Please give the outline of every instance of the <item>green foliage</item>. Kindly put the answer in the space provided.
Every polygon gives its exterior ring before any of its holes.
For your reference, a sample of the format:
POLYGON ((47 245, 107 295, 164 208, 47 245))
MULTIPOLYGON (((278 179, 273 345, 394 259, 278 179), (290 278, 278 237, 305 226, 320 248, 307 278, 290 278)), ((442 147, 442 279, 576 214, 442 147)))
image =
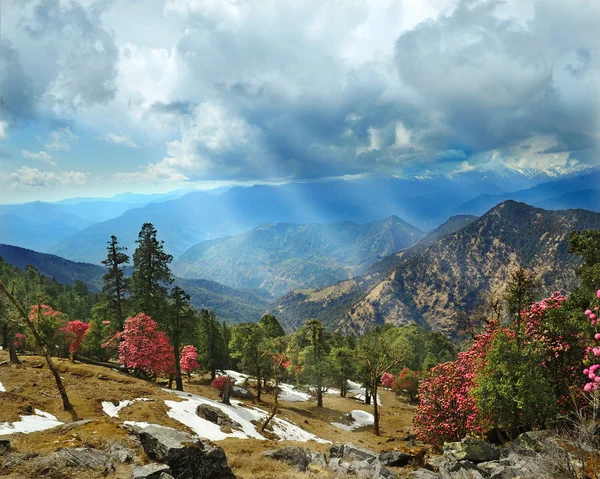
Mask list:
POLYGON ((272 363, 272 352, 266 331, 259 323, 243 323, 233 327, 230 343, 230 352, 231 356, 238 359, 240 368, 244 373, 252 375, 256 378, 257 384, 257 400, 260 401, 261 389, 261 383, 269 373, 272 363))
POLYGON ((580 286, 570 294, 570 302, 574 308, 581 310, 586 308, 590 299, 600 284, 600 230, 587 230, 585 231, 573 231, 570 237, 569 246, 569 252, 582 258, 583 262, 578 268, 578 272, 581 278, 580 286))
POLYGON ((478 375, 477 386, 473 393, 483 417, 488 419, 493 427, 510 432, 515 438, 519 431, 546 427, 556 416, 556 399, 551 382, 541 365, 545 354, 532 342, 520 343, 512 339, 505 332, 498 332, 486 354, 485 363, 478 375))
POLYGON ((123 252, 127 249, 118 245, 117 238, 113 235, 108 243, 107 250, 107 258, 101 263, 106 266, 107 270, 103 277, 104 284, 102 290, 105 295, 108 302, 108 312, 120 332, 123 328, 123 324, 125 318, 124 309, 125 296, 127 292, 127 288, 123 266, 129 262, 129 256, 123 252))
POLYGON ((416 325, 410 325, 398 328, 398 335, 407 342, 407 348, 411 353, 405 362, 406 367, 414 371, 425 371, 440 363, 456 359, 456 350, 453 345, 443 333, 437 332, 427 331, 416 325))
POLYGON ((200 366, 211 373, 211 379, 215 379, 217 369, 225 369, 228 365, 228 350, 226 336, 229 330, 219 323, 214 312, 202 309, 198 315, 198 319, 196 328, 197 346, 199 357, 200 366))
POLYGON ((276 318, 276 317, 270 314, 264 314, 259 321, 259 323, 263 328, 268 337, 273 339, 285 336, 285 333, 281 325, 276 318))
POLYGON ((151 223, 144 223, 136 241, 138 245, 133 256, 133 263, 134 269, 131 280, 131 289, 135 312, 143 312, 153 318, 160 318, 165 311, 167 304, 167 286, 173 282, 169 266, 173 258, 164 251, 164 242, 156 240, 157 231, 151 223))
POLYGON ((506 294, 505 298, 508 316, 510 322, 516 319, 517 322, 520 323, 520 312, 524 310, 527 306, 535 301, 539 288, 539 284, 535 276, 532 272, 527 270, 522 267, 519 267, 512 272, 509 280, 506 285, 506 294))

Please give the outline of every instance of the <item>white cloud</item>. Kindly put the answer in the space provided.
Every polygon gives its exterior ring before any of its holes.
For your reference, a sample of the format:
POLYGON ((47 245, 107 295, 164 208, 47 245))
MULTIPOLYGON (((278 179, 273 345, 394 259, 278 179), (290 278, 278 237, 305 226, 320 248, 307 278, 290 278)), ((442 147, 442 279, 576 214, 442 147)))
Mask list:
POLYGON ((39 169, 23 166, 9 175, 9 179, 12 180, 11 186, 15 188, 27 188, 25 189, 42 188, 58 185, 77 184, 81 185, 87 182, 87 173, 71 171, 59 172, 40 171, 39 169))
POLYGON ((48 153, 44 151, 34 152, 29 151, 25 149, 21 149, 21 154, 23 158, 30 159, 38 160, 53 166, 56 166, 56 163, 52 159, 52 158, 48 153))
POLYGON ((139 146, 131 139, 130 135, 122 134, 107 133, 103 136, 98 138, 99 139, 116 144, 132 148, 136 148, 139 146))
POLYGON ((50 133, 50 141, 44 145, 46 148, 57 151, 69 151, 71 148, 71 144, 75 142, 79 137, 73 133, 69 126, 55 130, 50 133))
POLYGON ((8 135, 7 130, 8 132, 8 123, 4 121, 0 121, 0 139, 5 139, 8 135))

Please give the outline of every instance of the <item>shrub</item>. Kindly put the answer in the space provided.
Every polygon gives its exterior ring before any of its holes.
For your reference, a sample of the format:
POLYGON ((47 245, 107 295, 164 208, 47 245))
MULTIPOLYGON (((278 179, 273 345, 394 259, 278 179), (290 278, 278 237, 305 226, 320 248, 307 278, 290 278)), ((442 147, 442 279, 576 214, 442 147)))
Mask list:
POLYGON ((229 378, 230 387, 230 391, 233 387, 235 383, 234 379, 229 377, 225 375, 221 375, 214 379, 211 384, 211 387, 219 391, 219 397, 222 397, 224 392, 226 383, 229 378))
POLYGON ((408 368, 403 368, 400 372, 397 379, 395 381, 394 388, 396 395, 406 397, 410 402, 414 402, 418 394, 419 381, 420 377, 420 372, 411 370, 408 368))

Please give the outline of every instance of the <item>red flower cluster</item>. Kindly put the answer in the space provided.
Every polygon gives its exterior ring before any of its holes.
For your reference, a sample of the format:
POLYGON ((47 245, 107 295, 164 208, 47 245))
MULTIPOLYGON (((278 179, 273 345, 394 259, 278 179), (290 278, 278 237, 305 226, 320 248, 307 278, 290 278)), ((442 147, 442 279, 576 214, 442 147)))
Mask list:
POLYGON ((389 389, 392 389, 395 385, 395 378, 393 374, 386 372, 384 374, 383 372, 381 379, 381 383, 382 387, 389 389))
POLYGON ((168 337, 164 332, 158 330, 156 322, 142 312, 134 317, 128 317, 125 322, 123 331, 116 334, 113 338, 102 346, 106 346, 116 340, 121 340, 118 346, 119 354, 119 359, 125 367, 141 370, 151 375, 171 377, 175 375, 175 363, 173 350, 168 337))
MULTIPOLYGON (((583 370, 583 374, 587 377, 588 382, 584 386, 584 392, 590 392, 598 390, 600 386, 600 363, 596 362, 583 370)), ((597 315, 600 306, 597 304, 591 308, 593 309, 587 309, 584 314, 590 321, 591 325, 597 329, 599 322, 597 315)), ((597 358, 600 357, 600 346, 589 346, 586 351, 591 357, 591 361, 598 361, 597 358)), ((600 342, 600 332, 596 332, 594 336, 595 341, 600 342)), ((600 300, 600 289, 596 293, 597 299, 600 300)))
POLYGON ((78 352, 81 348, 85 335, 88 333, 90 326, 88 323, 83 322, 79 320, 69 321, 66 326, 59 330, 66 332, 66 339, 69 346, 69 353, 72 354, 78 352))
POLYGON ((187 345, 182 348, 180 363, 181 368, 185 373, 189 374, 199 368, 199 365, 197 359, 198 353, 196 347, 192 345, 187 345))
POLYGON ((235 383, 234 379, 229 377, 225 375, 221 375, 214 379, 211 384, 211 387, 218 390, 219 392, 219 397, 222 397, 223 395, 227 379, 229 379, 230 385, 230 390, 232 389, 235 383))

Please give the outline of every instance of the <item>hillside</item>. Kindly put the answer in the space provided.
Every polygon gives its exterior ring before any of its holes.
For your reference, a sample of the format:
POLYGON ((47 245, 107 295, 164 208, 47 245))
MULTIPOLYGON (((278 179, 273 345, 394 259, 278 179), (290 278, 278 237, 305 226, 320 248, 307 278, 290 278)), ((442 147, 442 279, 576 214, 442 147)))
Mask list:
MULTIPOLYGON (((219 319, 233 323, 258 320, 271 303, 272 299, 268 294, 249 290, 240 290, 228 287, 213 281, 206 280, 184 279, 175 277, 174 285, 180 286, 190 295, 192 305, 198 309, 204 308, 214 310, 219 319)), ((8 245, 0 245, 0 260, 24 270, 27 265, 33 266, 42 274, 47 277, 56 279, 60 283, 71 285, 77 280, 83 281, 91 292, 100 292, 103 282, 102 277, 105 272, 104 268, 93 264, 73 262, 57 256, 8 245)))
POLYGON ((600 229, 600 214, 583 210, 547 211, 512 201, 499 205, 458 231, 442 238, 424 249, 417 245, 403 253, 390 269, 371 267, 373 272, 351 282, 343 282, 322 290, 295 291, 281 299, 271 308, 289 331, 301 323, 305 313, 326 321, 330 329, 359 332, 367 330, 375 324, 383 323, 404 324, 412 322, 451 334, 455 333, 456 319, 459 310, 469 311, 479 303, 483 294, 501 286, 507 278, 512 267, 519 264, 534 271, 540 277, 544 294, 559 289, 570 290, 576 283, 575 273, 576 257, 568 255, 568 240, 571 230, 600 229))
POLYGON ((408 247, 423 237, 425 233, 394 216, 363 225, 348 222, 341 222, 327 225, 315 224, 300 225, 286 224, 265 224, 239 236, 198 243, 173 262, 173 272, 179 276, 189 278, 209 278, 229 286, 239 288, 260 288, 278 296, 296 288, 311 287, 323 287, 351 277, 383 257, 408 247))

